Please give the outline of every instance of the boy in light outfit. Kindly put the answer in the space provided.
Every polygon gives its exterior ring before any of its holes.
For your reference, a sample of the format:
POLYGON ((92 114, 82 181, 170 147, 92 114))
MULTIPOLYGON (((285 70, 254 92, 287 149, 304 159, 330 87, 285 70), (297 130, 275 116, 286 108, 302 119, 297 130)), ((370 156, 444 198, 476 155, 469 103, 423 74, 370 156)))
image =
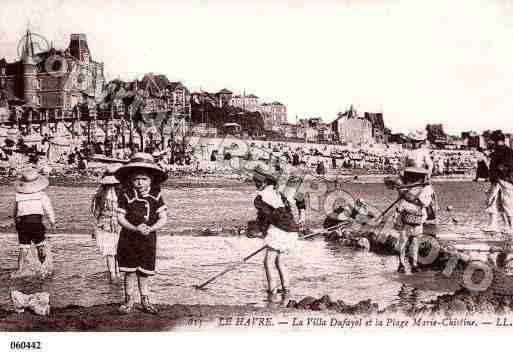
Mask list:
POLYGON ((53 232, 55 228, 55 214, 50 199, 43 191, 49 184, 48 179, 40 174, 35 168, 30 168, 22 172, 21 176, 14 184, 16 192, 14 203, 13 215, 18 236, 20 247, 18 262, 18 270, 12 274, 13 278, 24 274, 24 267, 32 242, 36 247, 39 261, 43 264, 47 256, 45 242, 45 235, 46 229, 43 223, 43 217, 47 215, 51 228, 53 232))

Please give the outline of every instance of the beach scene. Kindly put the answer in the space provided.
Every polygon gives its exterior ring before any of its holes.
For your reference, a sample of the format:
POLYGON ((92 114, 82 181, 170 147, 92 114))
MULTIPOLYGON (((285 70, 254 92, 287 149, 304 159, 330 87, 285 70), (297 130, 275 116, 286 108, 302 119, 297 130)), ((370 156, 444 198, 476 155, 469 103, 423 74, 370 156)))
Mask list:
POLYGON ((513 48, 511 40, 513 7, 499 0, 488 6, 384 2, 344 1, 254 3, 159 1, 131 4, 45 1, 6 2, 4 14, 27 14, 0 18, 0 332, 153 332, 263 328, 282 331, 327 329, 498 328, 513 326, 513 220, 513 129, 510 124, 513 48))

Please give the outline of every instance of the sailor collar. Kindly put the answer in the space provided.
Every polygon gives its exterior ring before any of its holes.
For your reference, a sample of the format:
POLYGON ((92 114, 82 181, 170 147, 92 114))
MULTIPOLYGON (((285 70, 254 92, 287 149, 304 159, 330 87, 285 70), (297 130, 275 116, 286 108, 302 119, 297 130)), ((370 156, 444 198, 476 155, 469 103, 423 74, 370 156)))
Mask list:
POLYGON ((139 194, 136 189, 132 189, 131 191, 127 192, 127 198, 131 201, 133 201, 139 199, 144 199, 148 198, 148 197, 153 199, 156 201, 158 201, 161 195, 161 193, 152 189, 146 194, 142 195, 139 194))

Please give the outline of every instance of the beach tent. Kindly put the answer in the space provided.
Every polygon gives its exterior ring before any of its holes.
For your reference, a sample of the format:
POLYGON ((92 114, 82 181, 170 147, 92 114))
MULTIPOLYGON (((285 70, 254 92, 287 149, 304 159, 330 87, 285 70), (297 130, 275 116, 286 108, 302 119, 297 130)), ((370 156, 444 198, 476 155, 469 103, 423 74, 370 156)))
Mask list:
POLYGON ((71 139, 64 137, 55 137, 50 140, 49 143, 48 157, 50 162, 53 163, 57 162, 61 157, 69 152, 71 148, 71 139))

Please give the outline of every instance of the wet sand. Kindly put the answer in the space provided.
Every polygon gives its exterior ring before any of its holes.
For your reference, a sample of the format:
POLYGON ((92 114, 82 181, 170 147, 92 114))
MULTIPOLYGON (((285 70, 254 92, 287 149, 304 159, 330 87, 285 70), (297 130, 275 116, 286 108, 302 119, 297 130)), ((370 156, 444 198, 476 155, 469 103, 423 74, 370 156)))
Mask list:
POLYGON ((0 310, 0 331, 160 331, 173 330, 178 328, 199 329, 203 326, 214 326, 220 317, 239 316, 268 316, 274 313, 286 313, 294 310, 285 308, 277 309, 256 308, 251 306, 194 305, 157 305, 159 314, 149 314, 137 309, 128 315, 123 315, 118 312, 119 303, 113 303, 88 307, 74 306, 52 309, 49 316, 38 316, 29 312, 17 313, 10 311, 0 310))
POLYGON ((49 316, 37 316, 29 312, 19 313, 0 309, 0 331, 60 331, 94 331, 142 331, 213 330, 220 329, 235 330, 261 328, 276 330, 349 329, 361 329, 370 330, 362 325, 362 320, 369 319, 375 320, 379 319, 386 323, 387 330, 408 327, 413 329, 459 327, 476 327, 500 322, 498 316, 504 317, 504 326, 508 326, 506 316, 513 314, 513 297, 495 296, 488 293, 476 294, 461 290, 451 295, 443 295, 432 301, 418 307, 402 308, 392 305, 381 309, 369 299, 353 305, 347 305, 341 300, 331 300, 327 295, 320 298, 306 297, 301 302, 289 301, 286 306, 273 303, 266 308, 259 308, 251 306, 199 305, 158 305, 159 314, 148 314, 137 308, 131 313, 122 315, 118 311, 119 303, 114 303, 87 307, 69 306, 52 310, 49 316), (303 325, 294 327, 293 323, 299 319, 304 321, 303 325), (229 325, 226 320, 231 320, 229 325))

